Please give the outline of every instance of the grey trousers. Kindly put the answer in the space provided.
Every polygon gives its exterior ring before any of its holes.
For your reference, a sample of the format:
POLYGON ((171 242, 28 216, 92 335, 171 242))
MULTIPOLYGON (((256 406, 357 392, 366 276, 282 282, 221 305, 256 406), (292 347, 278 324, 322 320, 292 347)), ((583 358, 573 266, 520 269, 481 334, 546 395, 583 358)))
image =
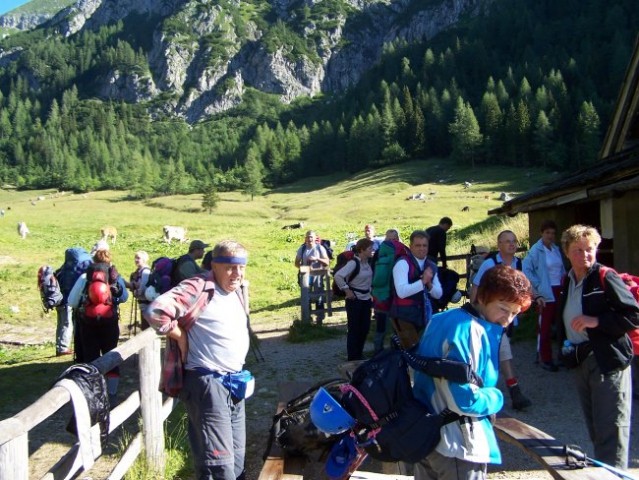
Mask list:
POLYGON ((58 353, 66 351, 71 349, 73 337, 73 308, 67 305, 61 305, 56 308, 57 319, 56 336, 56 352, 58 353))
POLYGON ((487 464, 483 463, 476 463, 467 461, 452 457, 447 457, 440 454, 436 451, 433 451, 425 458, 414 465, 414 480, 485 480, 487 477, 487 464))
POLYGON ((594 459, 621 469, 627 469, 628 463, 632 396, 631 385, 631 368, 602 375, 594 355, 590 354, 585 361, 574 370, 574 375, 577 391, 586 422, 590 438, 594 446, 594 459))
POLYGON ((235 403, 227 389, 212 375, 204 375, 189 370, 185 371, 184 386, 180 394, 180 400, 184 402, 189 420, 188 428, 189 440, 194 459, 197 480, 234 480, 244 478, 244 469, 246 437, 244 400, 235 403))

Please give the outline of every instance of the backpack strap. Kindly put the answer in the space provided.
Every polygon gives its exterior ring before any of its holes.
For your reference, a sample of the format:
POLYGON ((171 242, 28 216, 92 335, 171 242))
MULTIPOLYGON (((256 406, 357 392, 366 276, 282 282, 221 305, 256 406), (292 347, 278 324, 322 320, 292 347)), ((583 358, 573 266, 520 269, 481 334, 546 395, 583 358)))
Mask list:
POLYGON ((346 283, 349 289, 357 293, 363 293, 361 294, 369 293, 370 290, 359 289, 350 286, 349 282, 359 275, 361 266, 361 261, 355 254, 352 259, 355 263, 355 268, 351 273, 346 281, 346 283))

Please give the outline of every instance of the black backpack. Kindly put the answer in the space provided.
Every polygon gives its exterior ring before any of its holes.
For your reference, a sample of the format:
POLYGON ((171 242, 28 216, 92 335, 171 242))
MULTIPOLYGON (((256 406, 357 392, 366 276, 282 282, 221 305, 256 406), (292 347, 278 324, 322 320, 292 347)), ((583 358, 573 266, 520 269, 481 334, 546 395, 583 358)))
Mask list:
MULTIPOLYGON (((341 253, 337 256, 336 263, 331 273, 332 276, 341 269, 352 259, 355 261, 355 267, 352 273, 345 279, 347 284, 360 273, 360 261, 353 250, 348 250, 341 253)), ((333 278, 331 285, 333 296, 338 297, 345 297, 345 292, 339 288, 333 278)), ((348 287, 355 291, 362 292, 361 290, 355 289, 348 287)))
POLYGON ((273 417, 268 444, 263 458, 266 459, 274 442, 289 455, 298 456, 307 456, 315 455, 319 458, 325 452, 329 450, 332 446, 342 435, 328 435, 322 432, 312 423, 309 410, 311 402, 319 389, 323 387, 337 398, 341 395, 340 387, 346 383, 343 379, 331 379, 322 381, 314 385, 301 394, 288 401, 285 407, 273 417))
POLYGON ((481 380, 474 372, 469 364, 445 359, 421 357, 399 349, 387 349, 360 365, 353 374, 352 379, 341 398, 341 403, 357 422, 354 431, 358 442, 372 458, 387 462, 401 461, 415 463, 429 454, 436 446, 440 440, 440 428, 461 418, 457 413, 447 410, 438 414, 433 412, 414 397, 408 367, 413 367, 435 377, 442 377, 460 383, 474 383, 481 386, 481 380))
MULTIPOLYGON (((501 264, 502 262, 497 260, 497 256, 498 252, 490 252, 486 257, 486 259, 490 259, 493 260, 494 264, 497 265, 501 264)), ((516 261, 516 270, 522 271, 522 261, 519 257, 515 257, 516 261)))

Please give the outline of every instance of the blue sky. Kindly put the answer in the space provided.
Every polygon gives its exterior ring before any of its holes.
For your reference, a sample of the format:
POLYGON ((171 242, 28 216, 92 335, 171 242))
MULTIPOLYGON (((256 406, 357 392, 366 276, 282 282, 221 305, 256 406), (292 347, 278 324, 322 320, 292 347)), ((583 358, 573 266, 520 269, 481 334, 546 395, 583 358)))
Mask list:
POLYGON ((1 1, 0 2, 0 15, 1 15, 18 7, 26 3, 30 0, 3 0, 1 1))

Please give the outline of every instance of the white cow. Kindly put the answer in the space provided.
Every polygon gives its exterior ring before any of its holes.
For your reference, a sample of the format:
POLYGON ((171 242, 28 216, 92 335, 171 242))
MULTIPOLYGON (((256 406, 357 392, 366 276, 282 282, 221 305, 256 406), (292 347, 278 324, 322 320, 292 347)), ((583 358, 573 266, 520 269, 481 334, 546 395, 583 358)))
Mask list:
POLYGON ((102 240, 107 241, 110 237, 111 239, 111 243, 115 245, 117 238, 117 231, 116 227, 112 226, 106 226, 101 228, 100 232, 102 240))
POLYGON ((163 230, 164 239, 167 243, 171 243, 171 240, 175 239, 181 242, 185 242, 187 238, 186 236, 187 232, 186 228, 177 226, 164 225, 163 230))
POLYGON ((27 236, 30 232, 26 224, 27 223, 20 221, 22 222, 18 222, 17 227, 18 229, 18 233, 22 239, 26 239, 27 236))

